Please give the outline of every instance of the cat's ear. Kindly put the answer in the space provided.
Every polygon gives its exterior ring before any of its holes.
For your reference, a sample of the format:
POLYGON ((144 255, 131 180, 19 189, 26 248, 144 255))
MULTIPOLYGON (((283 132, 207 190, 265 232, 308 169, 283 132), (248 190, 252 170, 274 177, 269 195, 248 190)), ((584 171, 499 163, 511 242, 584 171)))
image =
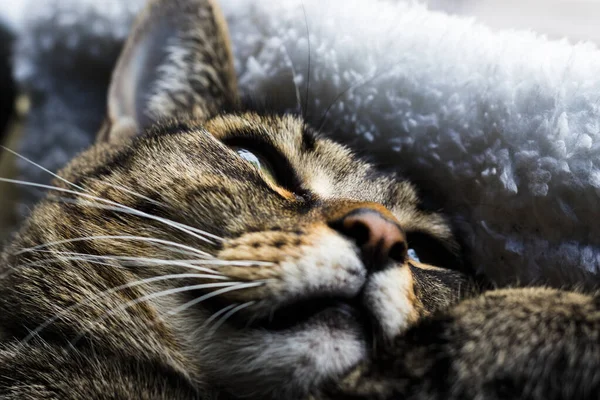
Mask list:
POLYGON ((108 94, 108 117, 98 136, 98 141, 114 141, 134 136, 161 119, 184 117, 202 121, 226 109, 236 106, 238 101, 237 87, 227 27, 220 10, 213 0, 152 0, 136 21, 114 70, 108 94))

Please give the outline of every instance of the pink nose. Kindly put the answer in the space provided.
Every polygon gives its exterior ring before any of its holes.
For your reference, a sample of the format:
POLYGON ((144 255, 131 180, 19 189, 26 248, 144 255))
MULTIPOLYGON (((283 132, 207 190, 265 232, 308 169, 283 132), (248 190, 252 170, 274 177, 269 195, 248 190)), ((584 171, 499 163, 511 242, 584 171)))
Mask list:
POLYGON ((407 247, 405 234, 397 223, 390 220, 376 210, 369 208, 359 208, 353 210, 342 218, 330 224, 331 227, 347 237, 351 238, 360 249, 362 258, 367 268, 377 270, 385 267, 390 260, 402 262, 406 260, 407 254, 407 247))

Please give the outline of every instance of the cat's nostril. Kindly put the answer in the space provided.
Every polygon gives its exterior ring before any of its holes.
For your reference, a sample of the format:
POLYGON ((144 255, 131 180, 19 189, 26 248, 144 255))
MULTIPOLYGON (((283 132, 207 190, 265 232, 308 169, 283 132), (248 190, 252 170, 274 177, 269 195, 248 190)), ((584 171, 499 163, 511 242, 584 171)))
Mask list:
POLYGON ((403 242, 398 242, 394 244, 391 248, 389 252, 389 258, 390 258, 397 261, 403 261, 406 259, 408 251, 408 247, 406 241, 401 241, 403 242))
POLYGON ((406 260, 408 250, 404 233, 397 223, 388 219, 377 211, 369 208, 360 208, 354 210, 340 219, 330 224, 331 227, 354 241, 359 248, 364 262, 368 268, 376 270, 383 268, 391 260, 402 262, 406 260))
POLYGON ((355 242, 357 246, 361 247, 369 242, 371 236, 370 227, 359 220, 354 220, 350 221, 345 221, 343 229, 345 235, 351 237, 355 242))

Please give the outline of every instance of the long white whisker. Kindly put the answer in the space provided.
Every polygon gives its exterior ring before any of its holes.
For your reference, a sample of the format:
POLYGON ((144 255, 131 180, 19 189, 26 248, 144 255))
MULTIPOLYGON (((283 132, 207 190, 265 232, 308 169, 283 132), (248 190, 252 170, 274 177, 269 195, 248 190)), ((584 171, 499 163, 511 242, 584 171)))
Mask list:
MULTIPOLYGON (((5 278, 18 269, 30 267, 34 267, 43 265, 49 261, 47 260, 42 260, 18 265, 13 267, 9 267, 8 271, 0 275, 0 280, 5 278)), ((101 265, 116 267, 116 265, 106 262, 90 260, 85 258, 79 257, 62 257, 61 260, 70 261, 83 261, 94 264, 101 265)))
POLYGON ((161 206, 166 207, 167 205, 163 203, 157 201, 141 194, 135 191, 124 186, 108 182, 105 181, 97 178, 90 178, 104 185, 109 186, 147 201, 158 206, 161 206))
MULTIPOLYGON (((246 260, 208 260, 211 265, 220 266, 218 265, 229 266, 273 266, 277 264, 271 262, 264 261, 246 260)), ((195 265, 203 265, 208 261, 202 260, 185 260, 189 263, 195 265)))
POLYGON ((205 321, 199 329, 195 331, 195 333, 199 331, 198 330, 203 328, 209 326, 212 321, 213 321, 224 313, 225 313, 232 308, 236 307, 240 303, 234 303, 230 305, 225 307, 224 307, 220 310, 216 312, 210 317, 205 321))
MULTIPOLYGON (((73 252, 67 252, 48 250, 37 250, 34 252, 46 253, 50 253, 55 255, 76 256, 94 260, 113 260, 118 261, 123 265, 138 265, 142 263, 147 263, 155 265, 170 266, 179 266, 217 275, 223 275, 218 272, 211 269, 201 267, 177 260, 171 260, 151 258, 127 256, 103 255, 98 255, 73 252), (122 263, 130 261, 133 264, 128 264, 122 263)), ((211 260, 207 260, 208 263, 211 260)))
MULTIPOLYGON (((225 266, 239 266, 243 267, 256 266, 272 266, 276 263, 251 260, 232 260, 210 259, 205 260, 191 259, 193 260, 178 259, 174 260, 128 256, 106 255, 99 255, 84 253, 36 249, 31 252, 48 253, 58 255, 77 256, 81 256, 82 260, 99 259, 103 259, 119 261, 130 261, 131 264, 125 263, 122 265, 135 265, 143 262, 147 262, 158 265, 164 265, 183 266, 198 270, 198 265, 209 265, 214 267, 225 266)), ((211 273, 219 274, 219 271, 200 269, 205 272, 211 271, 211 273)))
MULTIPOLYGON (((93 320, 93 324, 104 321, 118 312, 126 310, 138 304, 159 298, 175 294, 197 290, 224 286, 229 287, 235 287, 239 286, 240 282, 228 282, 224 283, 216 283, 193 285, 170 289, 149 294, 128 302, 107 312, 99 319, 93 320)), ((69 343, 73 346, 85 335, 87 331, 84 331, 69 343)))
POLYGON ((293 62, 286 46, 282 44, 282 47, 286 54, 288 60, 290 64, 291 71, 293 76, 292 79, 293 85, 294 83, 297 104, 300 109, 302 115, 304 115, 304 111, 302 107, 301 97, 300 90, 296 81, 296 76, 297 76, 295 68, 293 62))
MULTIPOLYGON (((130 209, 126 206, 119 206, 115 207, 104 205, 99 204, 92 201, 84 201, 76 199, 72 199, 63 197, 57 197, 57 199, 64 203, 68 203, 80 205, 84 205, 90 207, 112 211, 121 213, 134 215, 138 215, 139 211, 135 209, 130 209), (127 207, 127 209, 123 209, 123 207, 127 207)), ((219 241, 223 241, 224 239, 218 236, 194 227, 167 219, 160 217, 153 216, 153 217, 165 220, 169 222, 172 226, 177 227, 194 232, 198 234, 206 236, 219 241)), ((206 242, 213 243, 207 239, 206 239, 206 242)))
MULTIPOLYGON (((58 320, 67 313, 91 303, 97 300, 100 300, 120 291, 138 286, 155 282, 178 279, 208 278, 207 279, 219 278, 201 274, 172 274, 153 277, 131 282, 106 290, 64 309, 57 314, 40 325, 28 334, 24 339, 20 341, 20 344, 24 346, 44 329, 58 320)), ((214 284, 206 284, 204 285, 194 285, 197 287, 213 287, 214 284)), ((230 282, 226 285, 235 285, 235 282, 230 282)))
POLYGON ((304 113, 303 117, 306 118, 308 111, 308 100, 310 87, 311 73, 311 45, 309 28, 307 16, 305 6, 303 1, 301 1, 301 4, 304 16, 304 20, 306 29, 306 37, 308 45, 308 61, 307 80, 304 103, 304 113))
MULTIPOLYGON (((163 203, 157 201, 134 191, 124 186, 111 183, 96 178, 92 178, 103 184, 115 188, 152 203, 158 206, 172 208, 170 205, 163 203)), ((187 225, 172 221, 173 223, 195 232, 209 237, 213 239, 221 241, 224 240, 223 238, 218 236, 196 228, 187 225)))
POLYGON ((81 186, 75 184, 63 178, 44 167, 40 165, 20 154, 4 146, 0 145, 0 149, 1 148, 19 158, 31 164, 45 172, 69 185, 78 189, 82 191, 86 191, 86 189, 81 186))
POLYGON ((241 283, 233 287, 230 287, 217 290, 196 298, 168 312, 167 315, 174 315, 187 309, 199 303, 208 299, 227 292, 248 288, 260 286, 264 285, 264 282, 260 281, 262 282, 241 283))
MULTIPOLYGON (((92 178, 105 185, 115 188, 139 198, 143 199, 154 204, 158 206, 173 208, 167 204, 160 202, 143 195, 128 188, 124 186, 111 183, 96 178, 92 178)), ((221 241, 224 240, 223 238, 218 236, 196 228, 173 221, 172 222, 187 229, 191 230, 195 232, 209 237, 213 239, 221 241)))
POLYGON ((208 333, 208 335, 211 335, 221 327, 226 321, 228 319, 232 316, 237 312, 254 304, 255 304, 255 301, 251 301, 240 305, 228 312, 212 327, 208 333))
POLYGON ((95 196, 53 186, 5 178, 0 178, 0 181, 8 183, 20 184, 26 186, 37 187, 60 192, 68 193, 98 201, 115 206, 119 207, 130 212, 135 215, 147 218, 165 224, 188 234, 201 240, 214 244, 213 242, 206 238, 196 234, 190 230, 181 226, 181 224, 159 217, 152 215, 143 212, 110 200, 105 199, 95 196))
POLYGON ((198 228, 192 227, 188 225, 173 221, 172 222, 176 225, 192 231, 193 232, 203 235, 222 242, 222 241, 226 240, 224 238, 217 235, 212 234, 198 228))
POLYGON ((121 236, 104 235, 102 236, 90 236, 57 241, 44 244, 24 249, 13 254, 18 255, 53 246, 63 244, 74 243, 84 241, 101 240, 106 239, 125 240, 140 241, 161 244, 187 250, 190 253, 205 257, 210 255, 207 253, 196 249, 192 247, 176 243, 171 241, 146 237, 125 235, 121 236))

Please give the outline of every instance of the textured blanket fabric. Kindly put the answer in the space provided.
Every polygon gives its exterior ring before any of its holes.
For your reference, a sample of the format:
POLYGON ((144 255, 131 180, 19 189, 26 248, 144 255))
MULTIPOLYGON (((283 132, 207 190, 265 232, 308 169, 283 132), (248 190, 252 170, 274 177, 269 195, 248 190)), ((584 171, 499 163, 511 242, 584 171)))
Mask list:
MULTIPOLYGON (((538 282, 569 283, 583 276, 590 282, 599 280, 600 270, 600 82, 600 51, 593 45, 551 41, 529 32, 491 31, 477 22, 430 11, 421 6, 390 1, 338 0, 220 0, 230 24, 241 88, 247 95, 281 109, 300 109, 317 128, 386 166, 398 168, 427 192, 460 227, 474 267, 500 285, 515 282, 538 282)), ((88 144, 103 117, 103 104, 110 71, 140 0, 98 2, 94 0, 36 0, 19 32, 15 67, 18 83, 32 95, 33 104, 21 153, 54 170, 88 144)), ((22 164, 23 177, 30 180, 47 180, 38 170, 22 164)))

